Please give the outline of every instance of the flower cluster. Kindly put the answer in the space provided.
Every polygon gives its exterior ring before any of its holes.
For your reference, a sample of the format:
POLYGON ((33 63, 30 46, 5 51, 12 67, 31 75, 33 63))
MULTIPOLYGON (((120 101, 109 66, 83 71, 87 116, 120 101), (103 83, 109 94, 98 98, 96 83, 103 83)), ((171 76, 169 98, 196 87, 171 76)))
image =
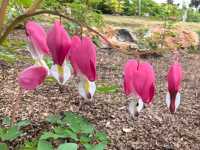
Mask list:
MULTIPOLYGON (((144 103, 148 104, 152 104, 153 98, 155 94, 155 74, 153 68, 150 64, 146 62, 142 62, 135 60, 130 60, 125 64, 123 73, 124 75, 124 90, 126 95, 129 96, 137 96, 139 100, 137 102, 133 101, 129 104, 129 112, 130 112, 132 116, 137 116, 139 113, 144 107, 144 103)), ((177 59, 176 61, 172 62, 174 63, 170 66, 167 77, 168 85, 168 90, 166 98, 166 103, 171 113, 175 113, 175 112, 178 107, 180 103, 180 92, 179 94, 181 79, 182 81, 182 68, 177 59)))
MULTIPOLYGON (((86 99, 91 99, 95 92, 96 88, 95 81, 97 77, 96 72, 96 49, 95 45, 89 37, 80 37, 75 35, 71 38, 65 30, 61 23, 56 21, 51 29, 50 28, 47 34, 42 27, 33 21, 29 21, 26 25, 26 32, 30 47, 30 51, 34 60, 35 60, 35 64, 27 68, 21 72, 19 76, 18 81, 21 87, 26 90, 34 90, 44 81, 47 76, 52 76, 57 80, 59 84, 64 85, 72 76, 72 74, 79 77, 80 81, 78 85, 78 90, 81 96, 86 99), (51 57, 53 64, 50 69, 44 61, 44 56, 51 57)), ((129 106, 129 112, 134 116, 138 115, 140 111, 144 108, 144 104, 151 104, 156 90, 155 84, 156 80, 154 70, 151 64, 137 60, 130 60, 125 64, 123 73, 124 77, 124 91, 127 96, 138 96, 138 101, 136 102, 132 101, 129 106)), ((180 86, 182 78, 182 68, 177 58, 170 67, 167 77, 168 85, 168 92, 166 98, 166 103, 171 113, 175 113, 180 103, 180 86)))
POLYGON ((35 64, 27 68, 21 72, 18 78, 19 85, 26 90, 33 90, 37 88, 45 79, 48 76, 54 77, 58 82, 59 84, 63 85, 72 77, 72 73, 80 78, 80 82, 78 88, 80 95, 87 99, 91 99, 95 93, 96 87, 95 83, 96 77, 96 48, 92 41, 89 37, 85 37, 79 38, 81 37, 75 35, 71 38, 60 22, 56 21, 53 26, 49 30, 47 34, 43 28, 38 24, 32 21, 28 21, 26 24, 26 32, 30 47, 30 52, 32 56, 35 61, 35 64), (53 60, 53 64, 50 69, 44 60, 44 56, 49 57, 53 60))

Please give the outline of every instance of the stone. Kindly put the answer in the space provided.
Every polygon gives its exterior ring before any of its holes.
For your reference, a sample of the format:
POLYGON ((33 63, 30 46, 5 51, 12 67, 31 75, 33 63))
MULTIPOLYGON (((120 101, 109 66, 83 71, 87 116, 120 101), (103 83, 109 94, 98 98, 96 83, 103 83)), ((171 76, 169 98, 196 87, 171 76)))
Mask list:
POLYGON ((137 43, 138 40, 135 34, 128 29, 124 28, 120 29, 118 29, 117 35, 117 39, 122 42, 132 42, 137 43))

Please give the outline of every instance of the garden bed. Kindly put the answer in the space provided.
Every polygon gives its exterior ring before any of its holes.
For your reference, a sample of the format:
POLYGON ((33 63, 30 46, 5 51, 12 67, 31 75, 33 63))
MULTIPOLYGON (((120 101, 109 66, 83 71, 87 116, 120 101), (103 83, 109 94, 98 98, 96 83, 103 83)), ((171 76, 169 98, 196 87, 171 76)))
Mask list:
MULTIPOLYGON (((172 55, 169 52, 162 57, 150 58, 144 59, 152 63, 156 72, 157 84, 156 95, 153 104, 142 111, 138 118, 132 119, 127 110, 128 100, 122 90, 122 68, 124 63, 130 58, 135 58, 132 56, 127 56, 116 51, 103 49, 97 49, 97 68, 98 76, 97 87, 99 87, 94 97, 94 101, 90 104, 86 104, 79 110, 79 102, 84 100, 77 93, 75 82, 71 81, 64 86, 63 92, 60 92, 58 87, 55 82, 48 81, 37 89, 36 91, 24 93, 20 103, 20 107, 17 113, 17 119, 29 119, 34 123, 33 134, 39 134, 37 130, 46 130, 46 126, 43 121, 49 114, 57 114, 68 111, 75 112, 85 117, 94 124, 97 129, 101 131, 105 131, 108 135, 110 139, 110 143, 106 149, 109 150, 121 150, 144 149, 199 149, 200 145, 200 71, 199 54, 192 54, 184 52, 181 53, 181 60, 184 71, 184 79, 182 83, 182 99, 181 104, 177 112, 173 116, 169 111, 165 104, 166 88, 166 83, 165 79, 168 67, 171 62, 172 55), (110 87, 112 90, 101 90, 105 87, 110 87)), ((2 79, 3 71, 0 72, 0 116, 11 116, 11 111, 13 107, 13 103, 17 94, 18 86, 16 82, 17 73, 27 66, 32 65, 19 60, 15 64, 6 69, 5 75, 5 79, 2 79)), ((19 50, 20 55, 27 57, 27 52, 25 48, 19 50)), ((18 143, 10 143, 11 147, 18 143)))

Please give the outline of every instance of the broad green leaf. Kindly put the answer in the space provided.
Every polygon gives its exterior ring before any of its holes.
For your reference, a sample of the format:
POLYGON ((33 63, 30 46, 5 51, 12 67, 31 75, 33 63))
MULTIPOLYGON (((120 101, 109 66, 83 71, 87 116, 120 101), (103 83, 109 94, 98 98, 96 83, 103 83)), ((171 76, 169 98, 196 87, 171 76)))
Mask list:
POLYGON ((8 146, 4 143, 0 143, 0 150, 8 150, 8 146))
POLYGON ((55 135, 56 134, 64 137, 68 137, 76 141, 78 141, 77 135, 74 133, 69 129, 64 128, 60 127, 58 127, 54 128, 55 135))
POLYGON ((57 123, 61 122, 61 116, 57 115, 50 115, 49 117, 48 115, 47 121, 52 124, 59 124, 57 123))
POLYGON ((114 85, 110 86, 105 86, 97 87, 97 90, 95 90, 99 93, 106 93, 104 94, 109 93, 116 93, 118 89, 118 86, 114 85))
POLYGON ((16 125, 19 129, 23 127, 25 127, 31 124, 31 121, 29 120, 22 120, 18 122, 17 121, 16 125))
POLYGON ((104 143, 100 143, 96 145, 88 144, 84 144, 85 149, 88 150, 104 150, 106 146, 106 144, 104 143))
POLYGON ((95 135, 96 139, 100 141, 101 142, 108 142, 109 139, 108 138, 106 133, 102 132, 97 132, 95 135))
POLYGON ((2 123, 4 125, 11 126, 12 122, 11 118, 9 117, 4 117, 2 123))
POLYGON ((73 132, 78 133, 89 133, 87 134, 93 133, 94 129, 94 128, 87 120, 80 116, 74 113, 70 112, 66 112, 65 114, 65 118, 62 120, 67 123, 67 124, 73 132))
POLYGON ((2 135, 2 140, 5 141, 11 141, 15 139, 21 135, 22 133, 18 130, 16 126, 10 128, 8 128, 6 132, 2 135))
POLYGON ((80 142, 83 143, 81 144, 88 143, 92 140, 91 137, 90 137, 86 135, 82 135, 80 138, 80 142))
POLYGON ((67 143, 60 145, 58 148, 58 150, 77 150, 78 149, 78 145, 74 143, 67 143))
POLYGON ((4 128, 0 128, 0 139, 1 139, 5 132, 5 129, 4 128))
POLYGON ((73 139, 77 141, 78 140, 76 134, 75 134, 70 131, 66 130, 61 134, 57 134, 50 132, 44 132, 40 138, 40 140, 44 140, 53 139, 55 140, 61 138, 67 138, 68 137, 73 139))
POLYGON ((31 141, 26 141, 23 146, 21 146, 19 150, 37 150, 37 146, 38 142, 37 140, 33 140, 31 141))
POLYGON ((83 144, 86 150, 93 150, 92 147, 93 149, 93 145, 91 144, 83 144))
POLYGON ((59 137, 55 136, 57 135, 51 132, 45 132, 41 135, 40 140, 56 139, 59 137))
POLYGON ((40 140, 38 143, 37 150, 53 150, 53 148, 52 144, 44 140, 40 140))
POLYGON ((104 150, 106 146, 106 144, 104 143, 100 143, 96 145, 93 147, 93 150, 104 150))

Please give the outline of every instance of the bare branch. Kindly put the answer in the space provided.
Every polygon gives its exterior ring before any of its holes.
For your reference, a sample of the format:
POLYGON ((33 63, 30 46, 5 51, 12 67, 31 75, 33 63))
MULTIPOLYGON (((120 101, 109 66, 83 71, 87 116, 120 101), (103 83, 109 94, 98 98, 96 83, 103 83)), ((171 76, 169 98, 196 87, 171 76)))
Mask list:
POLYGON ((21 15, 16 18, 12 22, 6 29, 2 36, 0 38, 0 44, 4 41, 10 32, 13 31, 16 26, 17 25, 22 22, 26 19, 30 17, 32 17, 38 15, 45 14, 49 14, 59 16, 70 21, 75 23, 79 25, 80 26, 85 27, 90 31, 96 34, 106 41, 109 45, 109 46, 113 48, 112 43, 105 37, 100 33, 94 29, 90 27, 84 23, 82 23, 73 18, 70 17, 66 15, 64 15, 56 11, 46 10, 40 10, 42 11, 38 11, 33 13, 25 14, 21 15))
POLYGON ((7 11, 8 3, 9 5, 9 0, 3 0, 1 4, 0 13, 0 34, 1 34, 4 23, 5 17, 7 11))
POLYGON ((31 7, 27 9, 26 14, 30 14, 35 12, 40 6, 43 1, 44 0, 35 0, 31 6, 31 7))

